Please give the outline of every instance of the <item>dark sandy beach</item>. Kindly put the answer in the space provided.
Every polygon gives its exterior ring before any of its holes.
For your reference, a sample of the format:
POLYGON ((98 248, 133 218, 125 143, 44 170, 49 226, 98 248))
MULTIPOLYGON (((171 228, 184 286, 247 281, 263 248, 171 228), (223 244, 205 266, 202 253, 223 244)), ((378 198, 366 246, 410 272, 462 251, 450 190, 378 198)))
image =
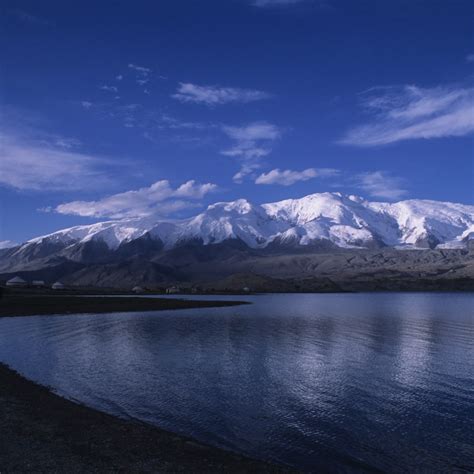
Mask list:
MULTIPOLYGON (((287 472, 283 468, 243 457, 233 453, 198 443, 190 439, 139 422, 123 420, 67 400, 53 393, 49 389, 28 380, 4 365, 0 363, 0 473, 23 472, 196 472, 287 472)), ((165 299, 125 298, 115 297, 105 298, 58 296, 4 296, 0 303, 0 317, 66 313, 98 313, 124 311, 146 311, 206 307, 227 306, 238 303, 165 299)))
POLYGON ((54 394, 46 388, 31 382, 0 363, 0 473, 37 472, 82 473, 87 472, 227 472, 231 473, 270 472, 288 472, 281 468, 257 461, 251 460, 229 452, 200 444, 192 440, 140 423, 122 420, 64 399, 54 394))

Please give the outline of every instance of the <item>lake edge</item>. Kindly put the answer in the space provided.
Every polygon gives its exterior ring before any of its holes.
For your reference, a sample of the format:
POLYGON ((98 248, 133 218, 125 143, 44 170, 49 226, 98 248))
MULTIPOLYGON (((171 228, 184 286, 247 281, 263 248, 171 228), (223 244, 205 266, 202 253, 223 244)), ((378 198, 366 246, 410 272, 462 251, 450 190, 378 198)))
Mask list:
POLYGON ((81 465, 89 471, 109 469, 156 470, 168 472, 185 469, 189 472, 200 472, 204 469, 231 472, 296 472, 290 469, 202 443, 190 438, 170 432, 149 424, 132 420, 126 420, 60 396, 45 386, 30 380, 0 361, 0 393, 2 416, 0 420, 4 441, 0 454, 0 464, 7 472, 27 469, 57 469, 76 473, 81 465))

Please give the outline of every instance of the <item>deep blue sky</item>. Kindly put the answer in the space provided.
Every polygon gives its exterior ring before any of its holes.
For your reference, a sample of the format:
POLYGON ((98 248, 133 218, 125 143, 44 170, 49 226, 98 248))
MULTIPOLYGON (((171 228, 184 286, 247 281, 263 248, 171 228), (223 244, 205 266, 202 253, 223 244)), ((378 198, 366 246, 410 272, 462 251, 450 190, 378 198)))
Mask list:
POLYGON ((9 0, 2 2, 1 106, 0 240, 20 241, 68 226, 119 217, 154 214, 172 217, 191 215, 210 202, 245 198, 260 203, 329 190, 357 194, 372 200, 433 199, 473 203, 474 1, 389 1, 296 0, 136 1, 83 2, 9 0), (153 183, 168 180, 152 188, 153 183))

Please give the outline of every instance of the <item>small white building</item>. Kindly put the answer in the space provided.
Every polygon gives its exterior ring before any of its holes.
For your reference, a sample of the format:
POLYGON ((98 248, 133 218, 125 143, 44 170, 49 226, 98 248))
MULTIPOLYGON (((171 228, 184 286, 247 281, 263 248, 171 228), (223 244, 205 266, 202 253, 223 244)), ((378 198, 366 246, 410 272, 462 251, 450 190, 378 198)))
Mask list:
POLYGON ((54 283, 53 284, 51 287, 53 290, 61 290, 65 289, 65 285, 62 282, 58 281, 54 283))
POLYGON ((33 280, 32 282, 32 286, 39 288, 45 287, 45 282, 42 280, 33 280))
POLYGON ((143 293, 144 291, 144 289, 143 288, 139 286, 136 286, 132 288, 132 292, 136 294, 143 293))
POLYGON ((25 287, 27 286, 27 282, 25 280, 18 276, 15 276, 6 282, 6 286, 9 287, 25 287))
POLYGON ((168 294, 177 294, 181 292, 181 288, 177 286, 172 286, 168 288, 167 287, 166 292, 168 294))
POLYGON ((250 288, 248 287, 243 287, 242 290, 243 292, 248 293, 250 292, 250 288))

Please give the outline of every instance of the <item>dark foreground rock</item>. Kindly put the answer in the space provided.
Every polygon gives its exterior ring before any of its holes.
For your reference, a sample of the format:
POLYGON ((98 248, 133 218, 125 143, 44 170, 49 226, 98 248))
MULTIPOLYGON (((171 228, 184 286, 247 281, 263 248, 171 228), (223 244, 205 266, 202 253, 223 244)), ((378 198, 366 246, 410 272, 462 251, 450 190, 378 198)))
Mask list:
POLYGON ((126 472, 170 472, 269 473, 288 472, 284 468, 245 458, 223 450, 206 446, 186 438, 146 425, 119 419, 64 399, 52 393, 46 388, 30 382, 0 363, 0 473, 36 472, 61 473, 126 472))

